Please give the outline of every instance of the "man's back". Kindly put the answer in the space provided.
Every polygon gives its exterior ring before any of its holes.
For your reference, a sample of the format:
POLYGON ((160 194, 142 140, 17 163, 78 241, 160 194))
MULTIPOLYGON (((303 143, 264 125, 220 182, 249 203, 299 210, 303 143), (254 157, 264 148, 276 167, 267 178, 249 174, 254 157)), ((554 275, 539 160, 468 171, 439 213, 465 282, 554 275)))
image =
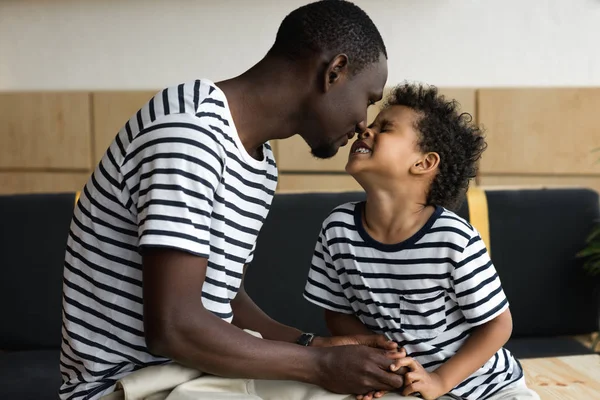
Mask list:
POLYGON ((143 321, 141 249, 145 246, 174 248, 209 259, 205 282, 202 288, 202 301, 205 308, 229 323, 232 318, 231 302, 240 286, 244 265, 251 261, 258 233, 267 214, 277 182, 277 172, 270 145, 262 146, 263 160, 251 158, 241 144, 224 94, 211 81, 197 81, 164 90, 158 94, 129 120, 117 136, 86 185, 76 208, 69 235, 65 263, 63 309, 63 340, 61 352, 61 368, 63 383, 60 392, 63 399, 75 397, 97 398, 114 386, 116 380, 140 368, 170 361, 151 354, 146 346, 143 321))

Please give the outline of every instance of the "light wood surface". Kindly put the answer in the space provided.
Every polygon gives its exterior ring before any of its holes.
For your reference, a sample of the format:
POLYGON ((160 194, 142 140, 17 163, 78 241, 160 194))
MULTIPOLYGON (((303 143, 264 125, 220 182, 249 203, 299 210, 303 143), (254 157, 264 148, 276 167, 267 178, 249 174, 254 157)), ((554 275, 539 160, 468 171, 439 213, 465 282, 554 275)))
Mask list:
POLYGON ((147 102, 159 91, 154 90, 150 91, 138 91, 92 92, 94 137, 94 165, 99 161, 118 132, 131 117, 147 102))
POLYGON ((486 126, 488 147, 482 158, 481 169, 482 174, 490 173, 537 174, 569 174, 573 175, 599 173, 599 168, 595 162, 599 157, 598 153, 592 153, 593 149, 600 147, 600 88, 542 88, 538 89, 481 89, 478 93, 478 120, 486 126))
MULTIPOLYGON (((344 147, 342 147, 336 156, 327 160, 319 160, 314 158, 311 154, 308 146, 301 137, 295 136, 285 140, 278 141, 278 164, 279 170, 283 172, 290 171, 313 171, 340 172, 344 170, 347 161, 351 143, 344 147)), ((475 99, 476 89, 468 89, 440 88, 440 93, 444 94, 448 99, 456 99, 461 105, 461 110, 475 115, 475 99)), ((383 103, 381 102, 368 108, 367 119, 369 123, 373 121, 383 103)), ((384 100, 392 88, 388 86, 384 93, 384 100)))
POLYGON ((521 360, 525 373, 527 385, 539 394, 542 400, 569 400, 600 399, 600 355, 585 355, 581 356, 574 356, 551 358, 525 359, 521 360))
POLYGON ((4 172, 0 171, 0 194, 31 193, 45 193, 68 192, 74 192, 82 189, 89 177, 91 173, 85 172, 30 172, 16 171, 4 172))
POLYGON ((85 92, 29 92, 25 93, 0 93, 0 168, 82 169, 90 169, 91 162, 90 94, 85 92))

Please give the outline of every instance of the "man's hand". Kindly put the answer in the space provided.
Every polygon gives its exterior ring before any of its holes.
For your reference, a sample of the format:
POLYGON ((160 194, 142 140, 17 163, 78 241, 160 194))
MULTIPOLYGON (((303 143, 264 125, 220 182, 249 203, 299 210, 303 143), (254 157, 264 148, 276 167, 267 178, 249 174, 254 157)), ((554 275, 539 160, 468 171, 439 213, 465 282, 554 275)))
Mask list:
POLYGON ((318 375, 320 379, 318 385, 330 391, 343 394, 352 393, 367 393, 377 391, 389 391, 396 390, 402 387, 404 383, 403 377, 391 371, 397 357, 403 357, 402 353, 364 346, 348 345, 334 346, 322 349, 322 356, 319 365, 318 375))
MULTIPOLYGON (((409 369, 400 365, 399 366, 399 361, 407 356, 405 348, 400 348, 397 352, 393 353, 394 361, 390 366, 390 371, 394 372, 399 375, 403 376, 409 369)), ((388 392, 383 390, 373 391, 363 395, 357 395, 356 398, 358 400, 368 400, 377 399, 383 397, 388 392)))
POLYGON ((410 370, 404 376, 405 384, 401 395, 406 396, 413 395, 419 392, 423 399, 429 400, 433 400, 447 393, 450 389, 445 387, 445 384, 440 376, 435 372, 427 372, 418 361, 410 357, 405 358, 397 361, 395 364, 402 367, 406 367, 410 370))
POLYGON ((318 347, 346 346, 353 345, 360 345, 377 348, 389 351, 393 351, 397 350, 397 343, 388 339, 385 335, 368 334, 362 335, 350 335, 344 336, 322 337, 315 337, 311 346, 318 347))

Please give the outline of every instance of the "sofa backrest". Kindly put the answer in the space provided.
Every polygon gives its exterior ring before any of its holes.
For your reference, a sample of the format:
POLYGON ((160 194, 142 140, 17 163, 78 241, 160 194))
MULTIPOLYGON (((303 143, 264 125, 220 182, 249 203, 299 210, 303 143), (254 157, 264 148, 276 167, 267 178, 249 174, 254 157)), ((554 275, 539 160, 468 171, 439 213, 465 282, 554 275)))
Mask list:
POLYGON ((590 333, 598 330, 599 302, 597 291, 597 282, 584 272, 581 261, 575 256, 584 246, 587 235, 591 232, 594 223, 600 221, 599 197, 597 192, 585 189, 539 189, 535 190, 499 190, 486 192, 488 207, 492 258, 511 306, 513 321, 513 337, 572 335, 590 333))
POLYGON ((75 199, 75 193, 66 194, 39 194, 0 196, 0 350, 17 350, 55 348, 60 347, 62 275, 66 244, 70 221, 72 217, 75 199))
MULTIPOLYGON (((483 202, 465 201, 458 214, 467 219, 480 214, 484 206, 490 217, 483 223, 473 218, 472 222, 481 232, 487 224, 492 257, 510 303, 514 322, 513 337, 571 335, 598 331, 599 304, 596 289, 597 280, 590 279, 581 269, 581 262, 575 258, 594 222, 600 218, 598 193, 583 189, 553 189, 549 190, 506 190, 486 191, 483 202)), ((66 242, 76 194, 56 194, 0 196, 0 350, 55 348, 60 346, 62 275, 66 242)), ((259 306, 277 320, 305 330, 326 334, 322 310, 306 301, 302 295, 316 240, 323 220, 333 208, 342 203, 364 199, 364 193, 277 194, 259 238, 255 258, 246 278, 246 289, 259 306)))
MULTIPOLYGON (((598 193, 583 189, 540 189, 536 190, 497 190, 484 192, 483 199, 470 195, 457 214, 471 221, 482 234, 489 237, 491 255, 510 303, 514 326, 513 337, 566 335, 586 333, 598 330, 598 301, 594 291, 594 282, 581 270, 581 263, 574 255, 583 247, 586 236, 599 216, 598 193)), ((323 220, 334 207, 342 203, 364 199, 364 193, 315 193, 311 194, 277 194, 273 202, 270 213, 260 235, 253 264, 247 272, 246 289, 256 303, 275 319, 302 329, 322 334, 326 333, 322 310, 305 300, 302 295, 316 240, 323 220)))

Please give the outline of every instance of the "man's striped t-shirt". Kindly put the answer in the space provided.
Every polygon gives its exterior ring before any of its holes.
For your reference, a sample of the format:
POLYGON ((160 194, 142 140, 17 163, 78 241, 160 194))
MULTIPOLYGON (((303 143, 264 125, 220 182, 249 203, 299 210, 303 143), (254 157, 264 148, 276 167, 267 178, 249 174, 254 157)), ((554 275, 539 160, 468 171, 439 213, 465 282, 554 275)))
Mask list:
POLYGON ((229 323, 233 317, 230 303, 240 286, 244 265, 251 262, 258 234, 267 215, 277 183, 277 170, 270 145, 263 144, 261 161, 251 157, 244 148, 237 133, 224 93, 209 80, 198 80, 163 90, 142 107, 120 130, 84 188, 75 210, 68 239, 64 271, 62 343, 60 365, 63 382, 59 392, 62 399, 95 399, 112 390, 117 379, 141 368, 170 361, 150 354, 145 344, 143 325, 141 248, 147 246, 179 249, 208 259, 206 279, 202 289, 202 300, 205 308, 229 323))
MULTIPOLYGON (((336 208, 325 221, 317 243, 304 295, 306 299, 326 309, 357 316, 365 326, 394 340, 429 371, 434 370, 454 355, 469 336, 472 329, 495 318, 509 307, 498 276, 478 232, 462 218, 439 206, 421 230, 402 243, 389 245, 375 241, 364 228, 362 220, 363 203, 349 203, 336 208)), ((517 360, 505 349, 500 349, 490 360, 471 376, 452 390, 451 394, 467 399, 484 399, 522 378, 523 372, 517 360)))

